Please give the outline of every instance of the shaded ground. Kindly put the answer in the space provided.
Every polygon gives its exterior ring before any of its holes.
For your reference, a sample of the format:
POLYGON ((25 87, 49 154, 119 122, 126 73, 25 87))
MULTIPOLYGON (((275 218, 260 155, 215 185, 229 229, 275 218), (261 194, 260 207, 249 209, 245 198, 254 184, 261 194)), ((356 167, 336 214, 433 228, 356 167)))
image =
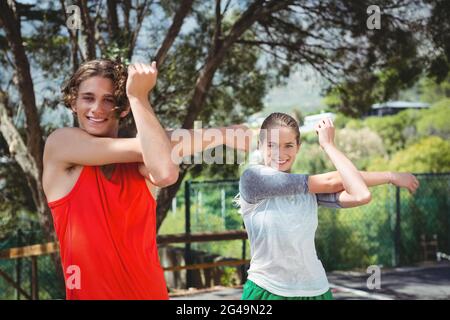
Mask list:
POLYGON ((342 272, 333 272, 328 275, 330 283, 344 288, 355 289, 364 293, 375 294, 385 298, 396 299, 450 299, 450 262, 443 262, 438 264, 399 268, 381 271, 381 288, 374 290, 368 290, 366 283, 369 274, 360 273, 342 272))
MULTIPOLYGON (((372 290, 368 289, 366 283, 369 274, 358 272, 342 272, 338 271, 328 273, 328 277, 335 300, 402 300, 406 299, 410 300, 423 299, 450 299, 450 262, 442 262, 436 264, 390 269, 381 269, 381 288, 372 290)), ((242 286, 229 288, 218 287, 202 290, 195 290, 180 292, 171 296, 171 299, 178 300, 240 300, 242 292, 242 286)))

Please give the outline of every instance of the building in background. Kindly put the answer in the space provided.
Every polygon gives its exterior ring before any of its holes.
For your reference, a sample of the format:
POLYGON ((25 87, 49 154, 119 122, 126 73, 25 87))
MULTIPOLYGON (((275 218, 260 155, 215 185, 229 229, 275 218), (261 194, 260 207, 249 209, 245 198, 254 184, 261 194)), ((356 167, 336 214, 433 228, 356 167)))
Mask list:
POLYGON ((379 103, 372 105, 371 110, 365 116, 378 116, 380 117, 388 115, 394 115, 404 110, 409 109, 421 109, 430 108, 428 103, 417 102, 399 101, 390 101, 383 103, 379 103))
POLYGON ((322 113, 313 115, 305 116, 303 120, 304 122, 303 126, 300 127, 301 134, 302 133, 310 132, 314 131, 314 127, 321 119, 326 118, 330 118, 334 121, 336 117, 336 113, 326 112, 322 113))

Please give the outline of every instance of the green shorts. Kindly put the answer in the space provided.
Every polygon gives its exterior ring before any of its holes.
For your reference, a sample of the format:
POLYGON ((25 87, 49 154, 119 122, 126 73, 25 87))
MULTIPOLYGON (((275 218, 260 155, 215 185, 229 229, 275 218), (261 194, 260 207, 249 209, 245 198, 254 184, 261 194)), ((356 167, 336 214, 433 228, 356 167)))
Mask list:
POLYGON ((242 300, 333 300, 333 296, 330 290, 321 295, 317 296, 307 297, 286 297, 273 294, 266 290, 260 287, 253 282, 249 280, 247 280, 243 288, 242 300))

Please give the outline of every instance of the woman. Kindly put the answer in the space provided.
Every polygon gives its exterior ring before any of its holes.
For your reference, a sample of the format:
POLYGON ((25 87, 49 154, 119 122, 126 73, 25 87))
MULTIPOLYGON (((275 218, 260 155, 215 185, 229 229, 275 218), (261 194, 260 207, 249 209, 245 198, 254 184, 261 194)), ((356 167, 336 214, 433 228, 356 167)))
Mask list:
MULTIPOLYGON (((183 139, 176 143, 169 140, 171 133, 164 130, 154 113, 147 97, 156 83, 157 71, 155 63, 149 65, 137 63, 125 68, 122 64, 108 60, 93 60, 82 64, 63 88, 64 103, 77 117, 79 128, 63 128, 55 130, 47 139, 44 152, 43 187, 51 210, 58 239, 66 284, 66 299, 167 299, 168 295, 163 273, 159 260, 156 242, 156 205, 154 194, 157 187, 167 187, 178 180, 178 162, 172 159, 172 151, 179 144, 183 144, 183 139), (118 138, 119 123, 132 110, 138 134, 136 138, 118 138)), ((177 148, 176 155, 182 157, 223 143, 217 140, 213 143, 194 143, 195 148, 177 148)), ((199 135, 189 131, 196 140, 199 135)), ((239 125, 229 129, 240 129, 239 125)))
POLYGON ((318 205, 339 208, 348 208, 366 204, 372 199, 367 187, 391 182, 414 191, 418 186, 417 180, 411 174, 387 173, 369 173, 359 172, 351 162, 334 146, 334 128, 331 119, 324 119, 316 125, 315 129, 318 134, 319 143, 338 171, 312 176, 289 173, 300 148, 300 135, 297 122, 291 116, 281 113, 273 113, 263 122, 259 136, 258 144, 264 164, 251 166, 243 172, 239 183, 241 212, 249 238, 251 249, 251 260, 247 281, 244 287, 242 299, 333 299, 324 269, 316 254, 314 238, 318 223, 317 212, 318 205))

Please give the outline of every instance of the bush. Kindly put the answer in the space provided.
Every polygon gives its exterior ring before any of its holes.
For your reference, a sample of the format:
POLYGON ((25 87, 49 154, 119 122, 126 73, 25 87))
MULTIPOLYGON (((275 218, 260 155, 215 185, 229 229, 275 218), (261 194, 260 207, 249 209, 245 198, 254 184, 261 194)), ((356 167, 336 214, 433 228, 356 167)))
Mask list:
POLYGON ((392 159, 389 166, 391 170, 400 171, 407 171, 417 173, 429 173, 450 172, 450 142, 436 136, 431 136, 426 138, 425 138, 403 150, 396 153, 392 159))
POLYGON ((428 110, 423 110, 423 115, 417 123, 417 128, 418 134, 422 137, 433 135, 438 136, 446 140, 450 139, 450 99, 448 98, 440 101, 435 104, 428 110))

